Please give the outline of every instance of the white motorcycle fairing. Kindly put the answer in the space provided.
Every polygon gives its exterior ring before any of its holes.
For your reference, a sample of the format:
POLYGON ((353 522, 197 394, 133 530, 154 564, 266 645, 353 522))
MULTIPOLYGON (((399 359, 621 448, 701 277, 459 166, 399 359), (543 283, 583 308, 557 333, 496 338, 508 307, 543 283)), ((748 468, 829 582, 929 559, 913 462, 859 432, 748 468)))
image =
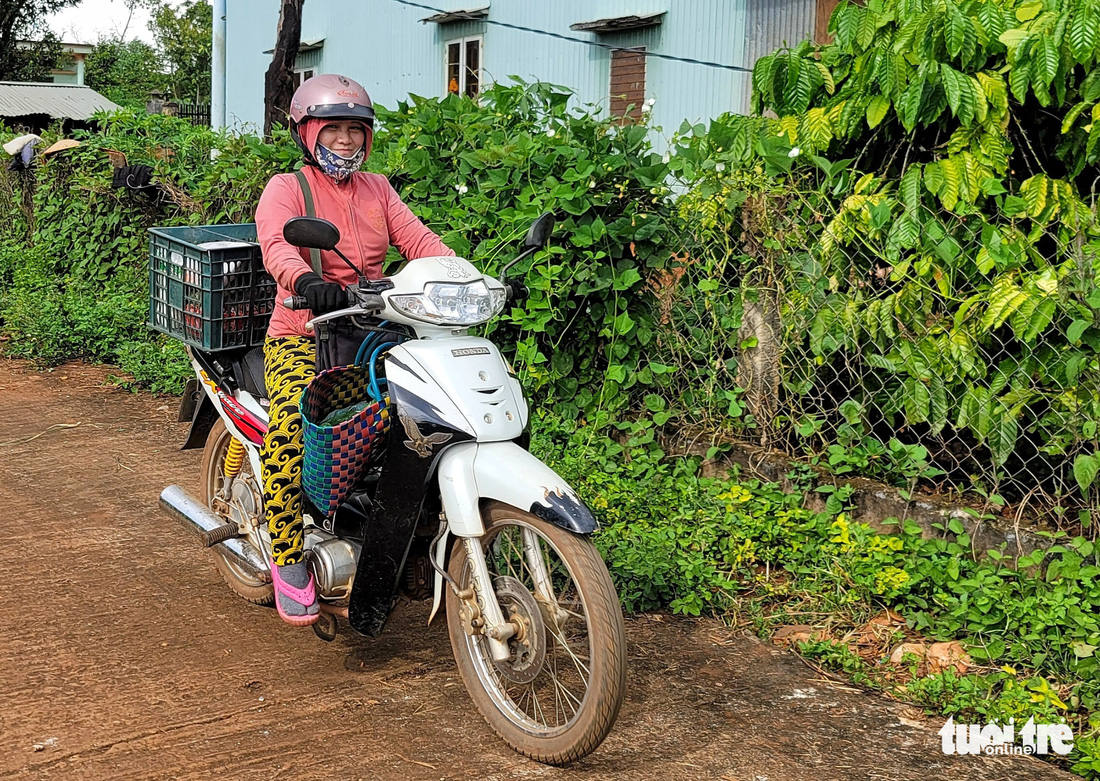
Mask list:
MULTIPOLYGON (((598 527, 593 515, 563 478, 513 441, 522 435, 529 413, 520 387, 494 345, 485 339, 464 336, 404 343, 391 349, 385 360, 388 389, 398 420, 391 425, 391 437, 405 436, 404 448, 417 454, 415 465, 406 463, 406 478, 423 469, 425 481, 435 476, 450 534, 442 534, 432 555, 440 568, 444 566, 451 535, 471 540, 485 533, 480 504, 484 499, 503 502, 577 534, 589 534, 598 527)), ((437 573, 430 622, 442 602, 443 578, 437 573)))
MULTIPOLYGON (((498 441, 514 439, 522 434, 528 418, 528 409, 518 382, 510 372, 498 349, 492 342, 478 337, 463 336, 437 340, 408 341, 391 348, 385 359, 385 374, 389 388, 400 387, 431 407, 431 416, 441 424, 459 430, 480 441, 498 441)), ((406 420, 399 407, 398 414, 404 426, 406 420)), ((416 434, 406 431, 414 439, 416 434)))
POLYGON ((450 532, 458 537, 478 537, 485 532, 480 514, 479 499, 486 499, 499 501, 530 513, 543 520, 578 534, 593 533, 598 527, 595 518, 570 486, 548 466, 513 442, 467 442, 456 445, 443 452, 438 465, 438 477, 443 506, 446 513, 450 532))
POLYGON ((428 458, 434 446, 441 446, 436 469, 444 507, 451 532, 464 538, 483 535, 478 499, 500 500, 578 534, 594 532, 597 525, 590 511, 558 474, 512 441, 521 436, 529 413, 518 382, 512 376, 494 344, 478 337, 459 337, 442 340, 410 341, 392 348, 385 359, 388 387, 407 441, 404 446, 428 458), (428 426, 437 433, 425 436, 428 426))
POLYGON ((205 398, 229 430, 245 446, 254 475, 261 475, 261 464, 259 454, 260 446, 269 421, 268 410, 251 394, 241 389, 234 392, 230 392, 220 387, 212 380, 203 364, 188 347, 188 354, 201 388, 205 394, 205 398))

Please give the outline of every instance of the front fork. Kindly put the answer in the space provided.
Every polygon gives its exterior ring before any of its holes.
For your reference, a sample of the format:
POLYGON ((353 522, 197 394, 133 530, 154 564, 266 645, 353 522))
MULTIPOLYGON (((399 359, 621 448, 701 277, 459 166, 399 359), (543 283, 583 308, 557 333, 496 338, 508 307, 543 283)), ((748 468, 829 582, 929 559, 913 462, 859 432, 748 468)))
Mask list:
MULTIPOLYGON (((492 658, 498 662, 506 661, 513 656, 507 641, 517 632, 517 626, 505 619, 496 596, 480 537, 463 537, 463 543, 471 571, 470 583, 462 590, 451 580, 450 587, 463 604, 464 629, 470 635, 483 634, 488 642, 492 658)), ((528 529, 523 529, 523 546, 524 558, 534 584, 536 600, 540 603, 547 619, 554 625, 560 617, 552 582, 534 532, 528 529)), ((450 535, 443 532, 434 552, 437 573, 436 586, 436 608, 439 604, 445 574, 442 566, 450 535)))
POLYGON ((516 627, 505 619, 495 594, 481 542, 479 538, 463 538, 463 542, 471 569, 471 585, 456 594, 463 601, 468 610, 472 607, 471 603, 479 605, 485 625, 481 627, 467 625, 467 631, 472 629, 485 635, 488 641, 491 655, 494 661, 501 662, 508 660, 512 655, 507 642, 516 632, 516 627))

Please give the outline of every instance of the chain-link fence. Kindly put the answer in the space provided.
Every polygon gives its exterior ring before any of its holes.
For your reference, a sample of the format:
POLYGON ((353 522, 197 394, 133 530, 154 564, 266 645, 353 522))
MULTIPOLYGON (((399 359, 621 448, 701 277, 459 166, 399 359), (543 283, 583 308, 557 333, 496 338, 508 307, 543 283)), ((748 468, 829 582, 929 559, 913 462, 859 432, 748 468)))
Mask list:
POLYGON ((796 198, 752 200, 742 202, 730 244, 704 252, 652 283, 661 312, 660 347, 679 357, 680 369, 697 367, 696 386, 711 385, 684 406, 701 408, 700 398, 718 399, 709 427, 723 414, 735 422, 725 433, 824 464, 834 473, 867 476, 909 488, 1002 497, 1020 515, 1061 514, 1073 523, 1087 502, 1081 488, 1094 478, 1100 382, 1100 335, 1091 324, 1100 304, 1094 266, 1095 249, 1081 230, 1067 235, 1064 224, 1041 227, 1030 220, 994 225, 979 215, 965 216, 921 205, 919 214, 883 199, 848 200, 836 212, 814 222, 796 198))

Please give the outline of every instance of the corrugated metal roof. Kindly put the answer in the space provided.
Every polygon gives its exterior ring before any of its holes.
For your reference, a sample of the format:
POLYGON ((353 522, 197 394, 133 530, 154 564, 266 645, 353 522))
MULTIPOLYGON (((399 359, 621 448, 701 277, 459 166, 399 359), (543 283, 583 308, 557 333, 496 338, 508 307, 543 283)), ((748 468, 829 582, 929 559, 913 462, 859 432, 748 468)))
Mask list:
MULTIPOLYGON (((300 41, 298 51, 299 54, 311 52, 322 48, 324 44, 325 39, 324 37, 300 41)), ((263 51, 263 54, 273 54, 275 50, 273 48, 263 51)))
POLYGON ((88 120, 96 111, 120 109, 118 105, 86 86, 0 81, 0 116, 13 117, 42 114, 58 119, 88 120))
POLYGON ((430 23, 445 24, 460 21, 467 21, 487 18, 489 11, 489 5, 479 7, 453 11, 446 11, 421 19, 421 23, 430 23))
POLYGON ((611 18, 605 18, 587 22, 580 22, 569 25, 572 31, 588 31, 598 33, 614 32, 642 28, 654 25, 660 24, 666 12, 662 11, 654 13, 629 15, 611 18))

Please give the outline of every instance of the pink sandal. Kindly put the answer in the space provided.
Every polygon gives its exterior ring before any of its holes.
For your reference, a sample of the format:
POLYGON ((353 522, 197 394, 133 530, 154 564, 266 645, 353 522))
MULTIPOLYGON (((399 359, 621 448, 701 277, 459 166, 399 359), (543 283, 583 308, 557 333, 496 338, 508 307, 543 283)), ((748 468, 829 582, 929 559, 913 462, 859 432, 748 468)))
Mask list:
POLYGON ((289 624, 296 626, 306 626, 314 624, 319 618, 319 614, 314 577, 310 572, 308 585, 303 589, 296 588, 285 581, 279 574, 279 566, 272 562, 271 567, 272 582, 274 587, 276 608, 281 618, 289 624), (303 608, 305 613, 301 615, 290 615, 284 611, 281 596, 303 608), (312 607, 314 612, 309 612, 312 607))

